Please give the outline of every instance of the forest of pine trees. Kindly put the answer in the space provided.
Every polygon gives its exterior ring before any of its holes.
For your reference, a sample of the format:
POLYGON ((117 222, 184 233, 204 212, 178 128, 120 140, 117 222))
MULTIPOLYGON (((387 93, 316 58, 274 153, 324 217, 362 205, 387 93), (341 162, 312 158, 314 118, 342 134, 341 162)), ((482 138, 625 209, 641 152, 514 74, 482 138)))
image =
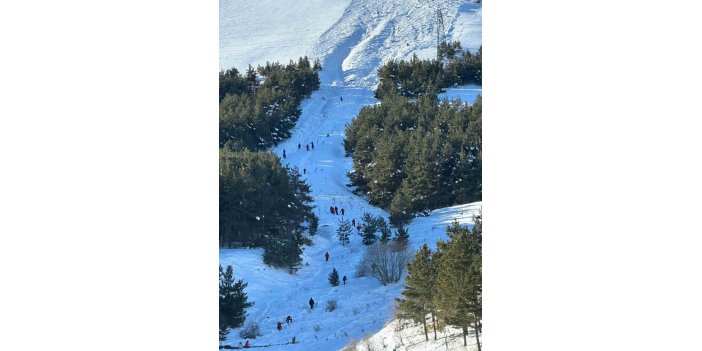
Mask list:
POLYGON ((390 210, 390 222, 397 226, 406 222, 417 214, 432 209, 482 200, 482 110, 480 97, 471 105, 455 101, 441 101, 433 94, 423 94, 415 102, 398 95, 387 96, 381 104, 362 108, 358 116, 346 129, 345 152, 353 157, 354 171, 348 175, 359 193, 367 195, 370 203, 390 210))
POLYGON ((237 69, 233 68, 219 73, 220 86, 219 95, 220 147, 228 142, 233 150, 247 149, 252 150, 263 150, 289 137, 289 131, 295 124, 301 113, 299 106, 301 101, 320 87, 318 71, 322 69, 318 60, 312 65, 307 57, 302 57, 296 63, 292 61, 288 64, 268 63, 264 66, 260 66, 255 70, 250 66, 245 74, 241 75, 237 69))
POLYGON ((378 70, 379 83, 375 93, 376 98, 383 100, 388 96, 397 95, 414 98, 426 93, 436 93, 447 87, 464 84, 482 84, 482 46, 477 52, 472 53, 468 50, 463 51, 458 41, 449 43, 443 41, 438 48, 439 60, 420 60, 415 54, 409 61, 401 60, 390 60, 378 70))
POLYGON ((312 65, 307 57, 302 57, 296 63, 292 61, 288 64, 268 63, 255 69, 250 66, 244 75, 234 68, 219 73, 220 122, 219 231, 220 246, 225 247, 233 242, 250 246, 263 246, 265 250, 263 258, 266 264, 287 269, 292 273, 301 266, 303 230, 315 235, 319 220, 313 213, 309 185, 302 179, 299 170, 283 166, 277 156, 263 150, 286 138, 300 115, 300 102, 320 86, 318 72, 322 68, 318 60, 312 65))
POLYGON ((429 329, 427 325, 427 316, 430 316, 434 339, 436 341, 437 323, 458 327, 463 331, 464 347, 467 343, 468 327, 475 331, 476 342, 480 351, 480 340, 482 313, 482 222, 480 217, 476 217, 474 226, 470 229, 455 222, 447 228, 448 241, 439 241, 435 252, 431 251, 426 244, 421 247, 408 265, 408 273, 405 286, 402 292, 403 298, 398 298, 397 311, 400 318, 423 324, 426 341, 429 341, 429 329))

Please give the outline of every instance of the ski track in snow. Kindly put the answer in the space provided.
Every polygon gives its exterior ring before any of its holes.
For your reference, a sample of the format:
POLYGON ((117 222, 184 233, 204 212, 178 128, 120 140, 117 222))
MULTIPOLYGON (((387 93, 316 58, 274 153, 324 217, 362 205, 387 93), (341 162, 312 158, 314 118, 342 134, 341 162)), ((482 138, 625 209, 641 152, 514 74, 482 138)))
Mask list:
MULTIPOLYGON (((248 284, 246 292, 255 305, 248 310, 247 322, 258 322, 262 335, 250 343, 254 346, 288 343, 294 335, 299 343, 270 347, 266 350, 340 350, 350 342, 376 333, 388 323, 394 311, 394 298, 400 295, 402 284, 383 286, 373 278, 354 278, 354 271, 365 249, 358 234, 353 234, 350 245, 342 246, 336 238, 336 228, 341 217, 329 214, 330 205, 346 209, 345 218, 360 221, 361 213, 368 212, 388 218, 388 213, 370 205, 364 198, 352 194, 347 174, 352 168, 352 159, 345 157, 343 145, 345 127, 358 113, 363 106, 377 103, 372 91, 377 83, 376 69, 390 58, 410 58, 413 52, 425 58, 435 55, 434 6, 427 7, 419 0, 402 1, 396 0, 380 1, 358 0, 332 1, 334 7, 318 0, 303 1, 302 10, 280 5, 281 1, 269 0, 243 5, 241 1, 220 0, 220 65, 227 68, 234 64, 241 70, 247 65, 276 60, 283 62, 305 54, 322 59, 323 69, 320 73, 321 87, 302 103, 302 112, 290 138, 271 150, 281 157, 285 148, 287 156, 282 163, 308 171, 302 176, 310 183, 316 213, 320 218, 318 234, 313 237, 314 246, 304 248, 302 268, 293 276, 283 269, 274 269, 262 263, 262 249, 220 249, 221 265, 232 265, 236 279, 244 279, 248 284), (333 267, 349 279, 348 284, 332 288, 327 279, 333 267), (241 13, 260 18, 265 15, 264 25, 251 26, 252 19, 232 18, 231 14, 242 8, 241 13), (325 312, 324 308, 328 299, 338 299, 337 311, 325 312), (259 47, 256 40, 238 38, 254 31, 264 39, 259 47), (288 20, 288 16, 304 14, 306 10, 315 14, 298 19, 288 20), (280 58, 275 46, 284 45, 282 52, 290 57, 280 58), (290 326, 283 322, 289 314, 295 320, 290 326), (311 311, 308 303, 310 296, 317 302, 311 311), (275 330, 278 320, 285 324, 282 331, 275 330), (306 145, 313 142, 316 148, 306 152, 306 145), (292 30, 293 40, 286 36, 285 28, 292 30), (330 252, 330 262, 324 262, 324 252, 330 252)), ((434 249, 436 240, 446 238, 445 227, 454 220, 471 225, 473 215, 479 211, 481 202, 434 210, 430 216, 414 219, 408 228, 413 249, 425 243, 434 249)), ((480 47, 481 5, 459 0, 441 0, 448 34, 455 39, 468 38, 471 42, 462 42, 465 49, 480 47)), ((481 90, 479 86, 465 86, 447 90, 441 97, 459 98, 472 103, 481 90)), ((240 329, 233 329, 224 343, 234 345, 243 340, 238 335, 240 329)))

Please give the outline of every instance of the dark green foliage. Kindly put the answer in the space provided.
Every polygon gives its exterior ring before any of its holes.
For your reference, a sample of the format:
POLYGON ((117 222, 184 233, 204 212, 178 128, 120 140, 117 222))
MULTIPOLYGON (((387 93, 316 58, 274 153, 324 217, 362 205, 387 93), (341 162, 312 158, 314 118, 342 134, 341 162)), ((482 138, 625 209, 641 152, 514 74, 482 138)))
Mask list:
POLYGON ((385 99, 390 96, 398 94, 407 97, 417 97, 424 94, 434 94, 449 86, 469 83, 482 84, 482 48, 473 54, 468 50, 463 51, 459 42, 448 43, 444 42, 439 47, 440 60, 420 60, 415 54, 409 61, 401 60, 390 60, 378 70, 379 84, 374 95, 379 99, 385 99))
POLYGON ((414 321, 423 323, 425 332, 425 337, 428 342, 428 331, 426 325, 426 315, 430 313, 435 313, 436 308, 434 301, 434 297, 436 293, 436 287, 437 271, 435 263, 432 257, 432 252, 425 243, 417 252, 414 258, 408 265, 408 273, 404 290, 401 292, 405 299, 398 299, 398 313, 401 318, 410 319, 414 321))
POLYGON ((339 221, 339 225, 337 229, 337 236, 343 245, 350 242, 350 237, 353 233, 353 229, 351 225, 351 221, 342 219, 340 220, 339 221))
MULTIPOLYGON (((312 211, 310 191, 309 185, 305 183, 297 169, 282 166, 277 156, 268 152, 234 151, 226 146, 220 150, 220 199, 219 203, 220 219, 220 244, 231 242, 238 242, 254 246, 262 246, 269 242, 270 247, 284 246, 291 238, 304 230, 304 224, 309 222, 310 228, 318 221, 312 211), (282 239, 273 242, 273 238, 282 239)), ((280 262, 280 266, 290 266, 280 262)))
POLYGON ((391 237, 391 231, 389 226, 382 217, 382 221, 383 225, 382 224, 379 228, 380 236, 380 242, 384 244, 386 244, 390 241, 391 237))
POLYGON ((312 213, 308 220, 309 222, 309 226, 308 230, 310 235, 316 235, 318 228, 319 222, 319 218, 315 215, 312 213))
POLYGON ((329 275, 329 281, 332 286, 338 286, 339 284, 339 276, 338 271, 334 268, 332 272, 329 275))
POLYGON ((230 148, 237 150, 245 149, 254 150, 262 150, 289 137, 289 132, 300 115, 299 103, 320 87, 318 72, 322 67, 317 61, 313 67, 308 58, 299 58, 297 63, 291 62, 287 65, 276 63, 267 63, 255 70, 250 65, 244 77, 234 68, 220 72, 220 147, 229 142, 230 148))
POLYGON ((228 265, 225 272, 220 264, 219 271, 219 320, 220 340, 223 340, 229 332, 229 328, 236 328, 242 326, 246 318, 245 309, 253 306, 254 302, 248 302, 247 294, 244 291, 247 285, 243 280, 234 281, 233 270, 231 266, 228 265))
POLYGON ((395 237, 392 239, 399 244, 405 245, 408 243, 409 239, 409 234, 405 227, 403 226, 399 226, 397 232, 396 230, 395 237))
POLYGON ((264 247, 263 259, 264 263, 275 267, 286 267, 292 275, 301 265, 302 259, 301 238, 294 236, 282 237, 269 237, 264 247))
POLYGON ((354 171, 349 176, 357 191, 368 196, 370 204, 390 209, 390 222, 396 226, 405 223, 418 213, 437 208, 481 200, 482 194, 482 126, 482 102, 479 96, 471 106, 457 100, 450 102, 437 100, 435 95, 427 94, 420 96, 415 103, 399 95, 388 96, 381 104, 362 108, 358 116, 346 129, 345 151, 353 157, 354 171))
POLYGON ((470 230, 455 223, 447 228, 448 242, 437 242, 437 248, 440 255, 438 259, 437 290, 435 301, 441 318, 448 324, 461 328, 464 334, 464 346, 468 326, 476 329, 476 340, 481 328, 480 323, 482 316, 482 226, 480 217, 475 218, 476 225, 470 230))
POLYGON ((377 239, 376 232, 378 228, 376 217, 366 211, 362 216, 363 225, 362 228, 362 237, 363 237, 362 241, 364 245, 372 245, 377 239))

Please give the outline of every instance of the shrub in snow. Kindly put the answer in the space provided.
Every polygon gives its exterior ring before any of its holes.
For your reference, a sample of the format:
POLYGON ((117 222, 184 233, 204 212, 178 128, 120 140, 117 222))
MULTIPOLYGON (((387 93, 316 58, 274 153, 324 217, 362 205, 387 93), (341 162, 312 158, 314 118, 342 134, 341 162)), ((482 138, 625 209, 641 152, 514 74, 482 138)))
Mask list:
POLYGON ((325 309, 326 311, 330 312, 335 310, 337 306, 337 301, 336 299, 332 299, 327 301, 325 309))
POLYGON ((405 269, 407 264, 411 260, 412 255, 409 249, 406 245, 398 245, 394 243, 382 244, 384 243, 376 243, 368 247, 356 270, 356 276, 359 277, 369 276, 374 277, 383 285, 397 283, 400 279, 405 269))
POLYGON ((250 322, 245 325, 242 329, 239 334, 241 338, 248 339, 255 339, 262 334, 260 334, 260 329, 257 323, 255 322, 250 322))

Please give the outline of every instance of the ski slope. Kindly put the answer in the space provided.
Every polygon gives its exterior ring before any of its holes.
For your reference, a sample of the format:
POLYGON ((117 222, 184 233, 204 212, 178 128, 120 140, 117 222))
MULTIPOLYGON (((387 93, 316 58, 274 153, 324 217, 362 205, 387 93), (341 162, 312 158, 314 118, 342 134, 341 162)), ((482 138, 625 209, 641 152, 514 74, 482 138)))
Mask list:
MULTIPOLYGON (((363 211, 388 217, 387 212, 369 205, 365 199, 353 194, 346 174, 352 170, 352 161, 344 155, 343 142, 345 126, 355 117, 363 106, 377 103, 372 91, 377 82, 376 69, 390 58, 408 58, 413 54, 434 55, 434 7, 427 7, 425 1, 372 1, 366 0, 332 1, 307 0, 299 2, 267 0, 252 2, 220 0, 220 66, 227 69, 233 64, 242 69, 248 64, 276 60, 286 62, 303 54, 322 60, 321 87, 302 103, 302 113, 289 139, 270 150, 281 157, 284 149, 287 156, 282 163, 307 171, 303 176, 310 185, 316 212, 320 219, 318 234, 313 237, 314 246, 304 248, 302 268, 295 275, 265 266, 262 261, 262 249, 220 249, 221 265, 232 265, 236 279, 243 279, 249 284, 246 291, 255 305, 248 310, 247 322, 256 321, 261 328, 261 337, 250 341, 252 346, 272 345, 267 350, 340 350, 350 343, 375 334, 391 320, 394 308, 394 297, 399 296, 403 284, 383 286, 374 278, 354 278, 354 271, 365 250, 358 235, 352 236, 350 244, 342 247, 335 234, 340 216, 330 214, 328 208, 333 205, 346 211, 345 218, 359 221, 363 211), (333 288, 326 280, 333 267, 349 279, 348 284, 333 288), (330 298, 338 301, 337 311, 326 312, 323 307, 330 298), (309 308, 308 301, 311 297, 318 303, 313 310, 309 308), (290 326, 283 322, 289 314, 295 320, 290 326), (275 330, 278 320, 285 324, 282 331, 275 330), (306 151, 306 144, 315 145, 314 150, 306 151), (329 262, 324 261, 325 251, 331 255, 329 262), (286 345, 295 336, 298 343, 286 345)), ((479 211, 481 204, 476 203, 435 210, 430 216, 415 219, 408 227, 413 249, 425 242, 434 248, 436 239, 446 238, 444 227, 454 220, 467 224, 472 223, 472 216, 479 211)), ((448 35, 469 37, 474 41, 463 47, 479 47, 481 5, 465 1, 440 0, 448 35)), ((459 87, 447 90, 446 95, 473 102, 477 87, 459 87)), ((241 339, 236 328, 222 344, 236 345, 241 339)))

